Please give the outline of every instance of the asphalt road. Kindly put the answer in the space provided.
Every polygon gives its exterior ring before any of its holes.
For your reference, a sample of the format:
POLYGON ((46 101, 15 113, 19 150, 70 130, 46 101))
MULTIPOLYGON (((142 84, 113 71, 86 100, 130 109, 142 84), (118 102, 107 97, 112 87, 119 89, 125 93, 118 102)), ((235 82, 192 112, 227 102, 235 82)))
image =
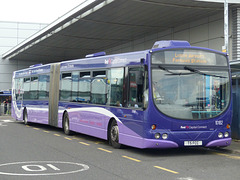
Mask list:
POLYGON ((155 180, 159 179, 164 180, 234 180, 240 179, 240 154, 231 152, 227 148, 223 150, 215 150, 203 148, 170 149, 166 150, 156 150, 152 149, 144 150, 127 147, 123 149, 115 149, 108 145, 106 141, 80 134, 76 134, 72 136, 66 136, 61 129, 43 125, 35 124, 24 125, 22 122, 17 122, 10 119, 1 118, 0 123, 0 179, 3 180, 26 180, 30 179, 39 180, 63 180, 61 179, 81 180, 155 180))

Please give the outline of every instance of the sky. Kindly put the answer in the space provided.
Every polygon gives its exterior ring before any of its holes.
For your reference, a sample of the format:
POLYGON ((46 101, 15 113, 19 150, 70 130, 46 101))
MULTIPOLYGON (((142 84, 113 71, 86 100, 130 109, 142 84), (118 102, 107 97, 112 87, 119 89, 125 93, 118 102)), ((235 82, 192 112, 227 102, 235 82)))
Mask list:
POLYGON ((50 23, 57 19, 83 2, 84 0, 1 0, 0 3, 0 21, 26 22, 41 23, 50 23))

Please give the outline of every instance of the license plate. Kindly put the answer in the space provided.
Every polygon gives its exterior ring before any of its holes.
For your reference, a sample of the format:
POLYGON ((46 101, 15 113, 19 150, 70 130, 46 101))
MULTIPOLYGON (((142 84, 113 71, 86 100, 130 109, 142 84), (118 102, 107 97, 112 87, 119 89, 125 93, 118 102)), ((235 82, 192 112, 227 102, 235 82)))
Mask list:
POLYGON ((202 141, 184 141, 184 146, 201 146, 202 145, 202 141))

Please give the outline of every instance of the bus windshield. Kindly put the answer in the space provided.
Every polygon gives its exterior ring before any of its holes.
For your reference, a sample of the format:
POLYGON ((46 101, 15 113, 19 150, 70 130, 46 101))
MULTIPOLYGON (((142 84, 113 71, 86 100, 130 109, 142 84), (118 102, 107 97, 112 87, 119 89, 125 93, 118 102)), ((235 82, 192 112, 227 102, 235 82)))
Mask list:
MULTIPOLYGON (((162 58, 170 56, 164 56, 165 51, 157 52, 152 56, 152 97, 157 108, 163 113, 168 116, 179 119, 196 120, 207 119, 218 116, 220 114, 228 107, 230 100, 230 91, 229 72, 227 66, 227 58, 222 55, 211 53, 205 53, 202 50, 198 52, 195 50, 189 54, 189 49, 187 54, 186 51, 181 63, 178 62, 177 65, 170 64, 156 63, 161 61, 168 62, 172 62, 174 57, 167 60, 162 58), (214 59, 207 62, 210 62, 207 67, 202 64, 194 65, 188 63, 187 57, 191 56, 196 53, 203 54, 202 62, 209 59, 205 58, 210 54, 214 59), (222 62, 222 63, 218 65, 218 56, 222 62), (157 60, 156 57, 161 57, 162 59, 157 60), (225 57, 225 62, 223 61, 225 57)), ((171 52, 175 57, 177 53, 171 50, 171 52)), ((170 54, 169 50, 166 54, 170 54)), ((199 60, 200 59, 195 59, 195 61, 199 60)))

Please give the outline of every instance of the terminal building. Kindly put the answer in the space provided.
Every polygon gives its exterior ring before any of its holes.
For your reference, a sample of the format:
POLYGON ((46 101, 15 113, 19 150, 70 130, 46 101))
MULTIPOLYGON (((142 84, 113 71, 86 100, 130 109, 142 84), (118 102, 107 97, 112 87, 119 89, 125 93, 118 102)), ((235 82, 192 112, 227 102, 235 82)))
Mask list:
MULTIPOLYGON (((34 64, 43 64, 85 57, 85 55, 97 52, 104 51, 108 54, 112 54, 142 50, 151 49, 155 41, 164 40, 186 40, 193 46, 199 46, 214 49, 221 51, 224 45, 224 4, 225 0, 150 0, 86 0, 78 6, 50 24, 9 22, 0 22, 0 90, 5 91, 11 89, 11 84, 12 72, 16 70, 28 67, 34 64)), ((234 87, 235 96, 240 97, 238 94, 238 73, 240 66, 238 62, 240 59, 240 2, 237 0, 228 0, 228 48, 229 60, 233 65, 235 82, 234 87)), ((240 138, 240 119, 238 119, 238 114, 235 113, 236 132, 235 136, 240 138)), ((240 111, 240 105, 234 108, 236 112, 240 111)))

